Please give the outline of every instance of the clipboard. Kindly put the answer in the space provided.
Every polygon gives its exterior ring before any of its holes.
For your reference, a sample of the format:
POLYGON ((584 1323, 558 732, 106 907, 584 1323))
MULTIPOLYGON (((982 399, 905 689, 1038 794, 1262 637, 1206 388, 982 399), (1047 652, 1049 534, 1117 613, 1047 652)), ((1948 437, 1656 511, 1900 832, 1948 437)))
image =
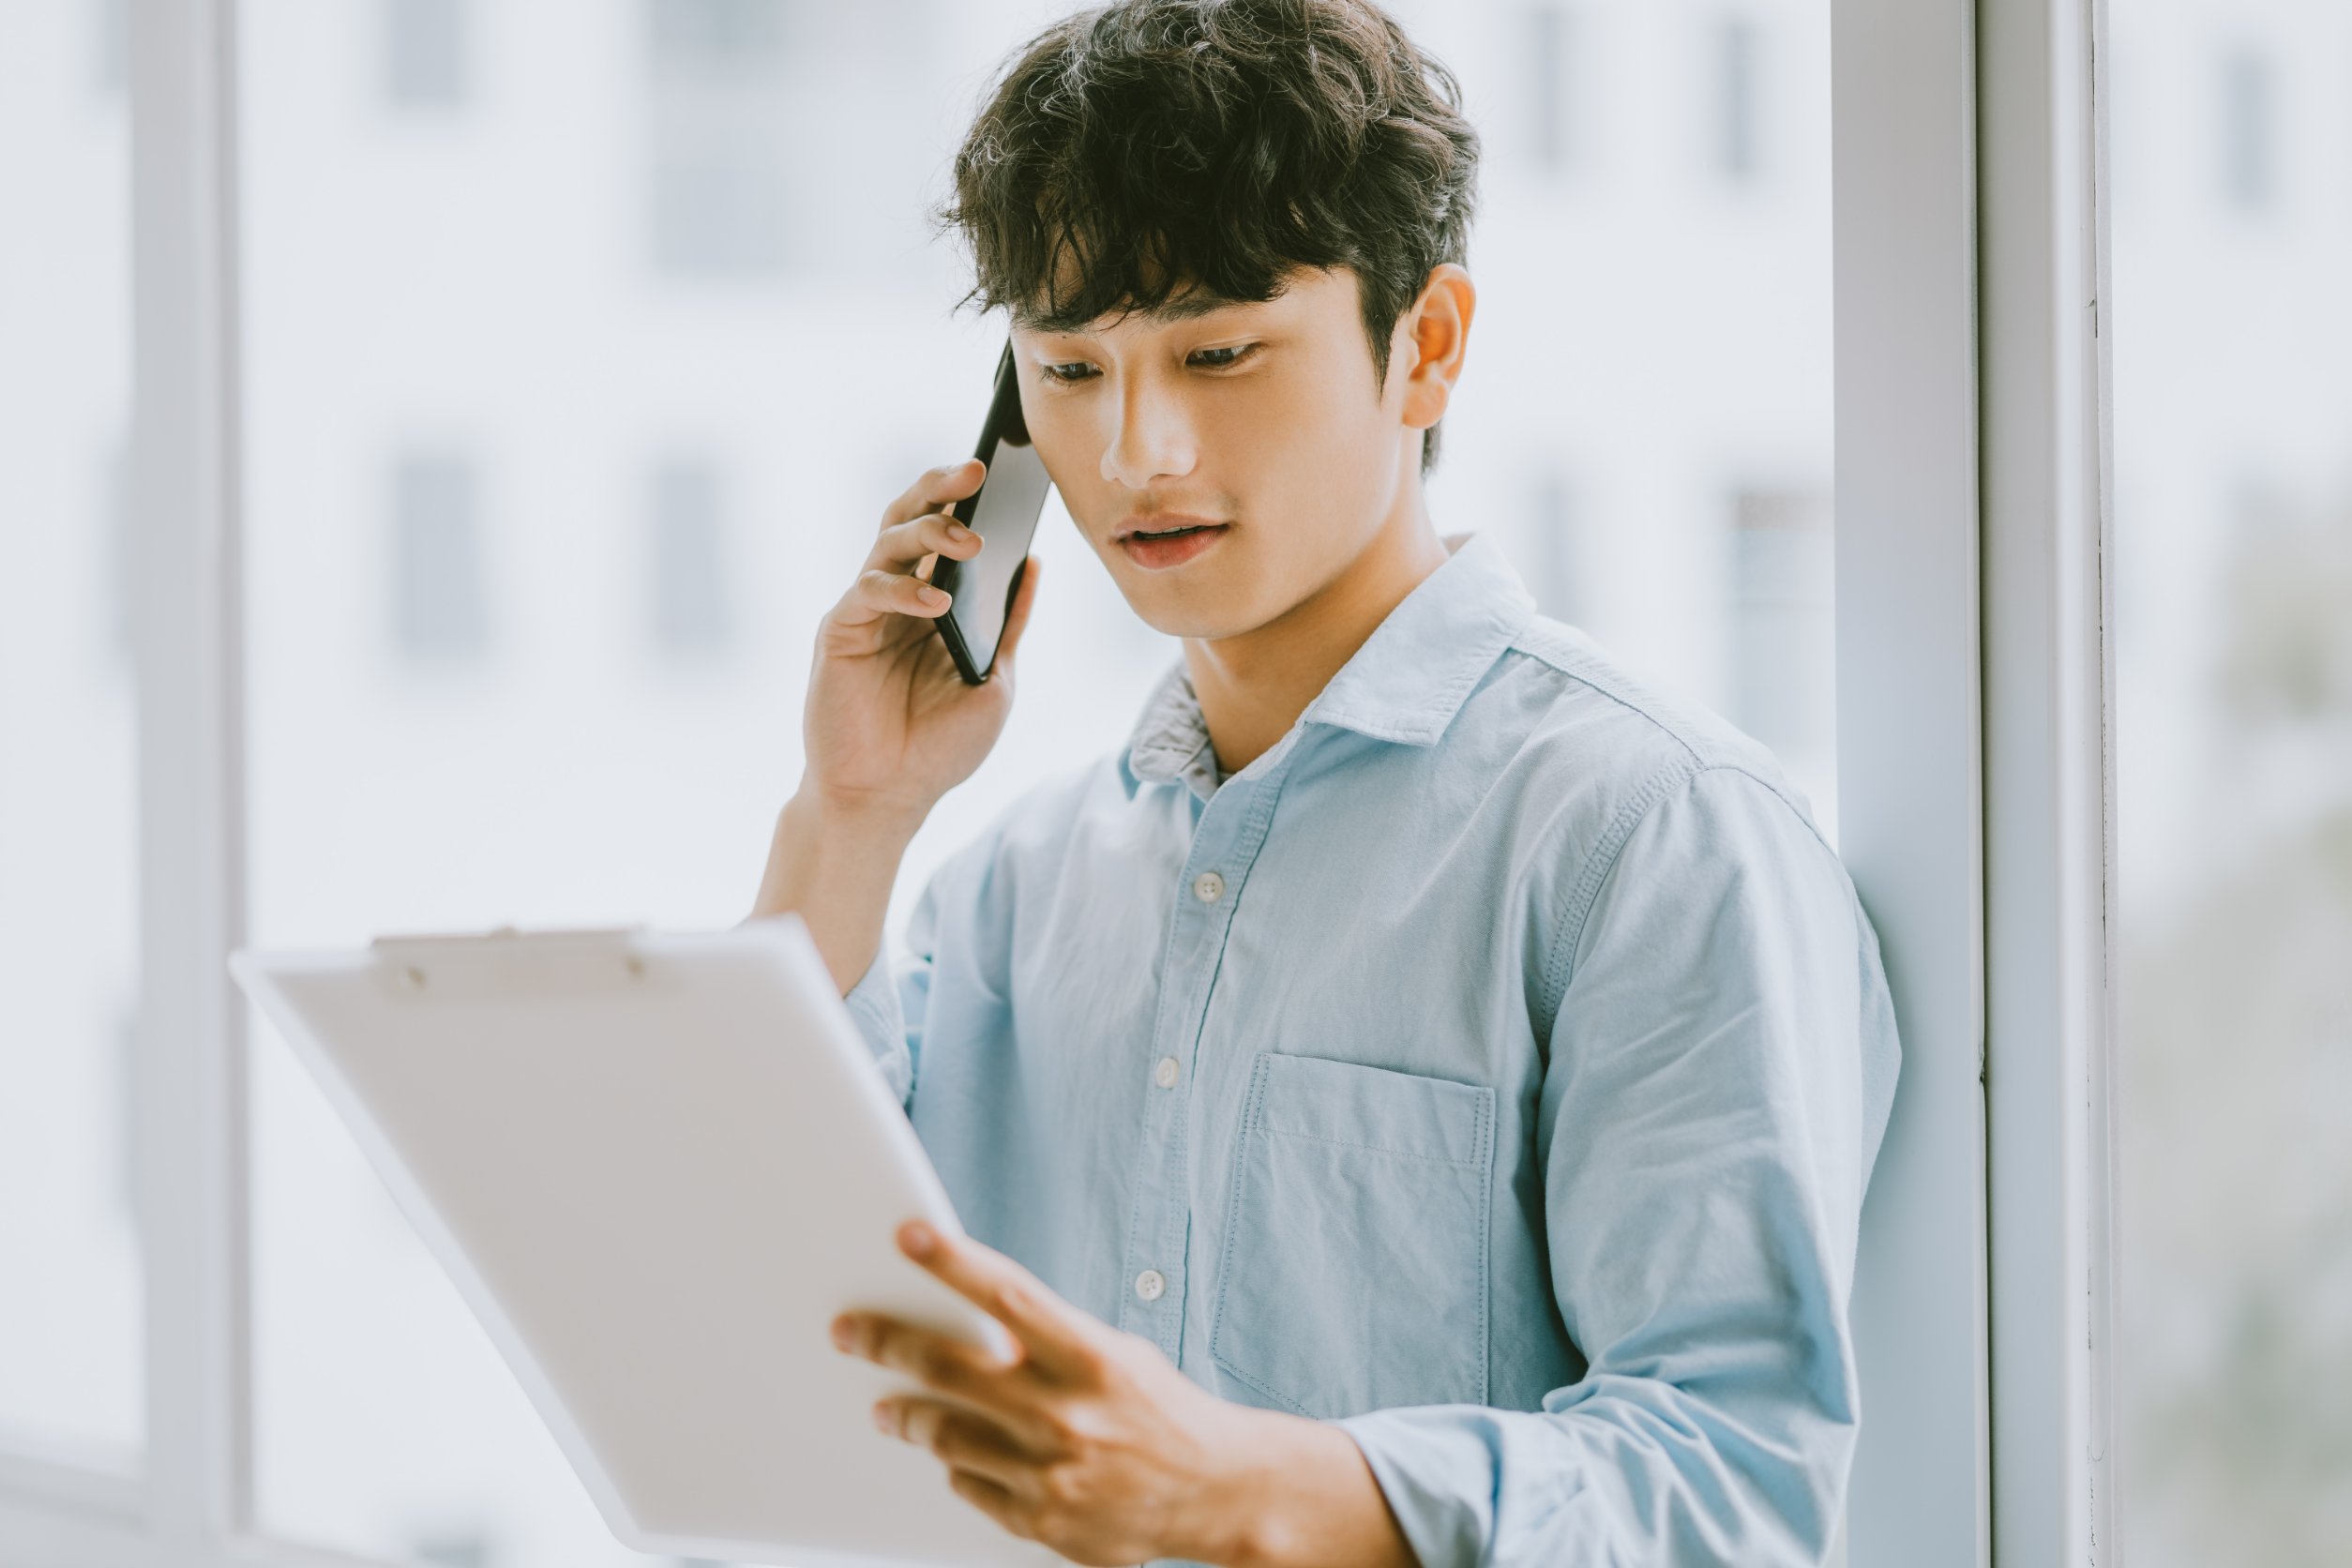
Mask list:
POLYGON ((797 917, 784 916, 707 935, 590 931, 382 939, 364 951, 235 954, 234 978, 279 1028, 511 1369, 617 1539, 645 1552, 811 1568, 867 1568, 879 1563, 1025 1568, 1062 1560, 1009 1534, 953 1493, 936 1458, 873 1429, 869 1406, 905 1380, 832 1348, 827 1327, 841 1309, 869 1308, 1006 1348, 1005 1330, 897 1252, 894 1230, 910 1217, 958 1231, 948 1198, 797 917))

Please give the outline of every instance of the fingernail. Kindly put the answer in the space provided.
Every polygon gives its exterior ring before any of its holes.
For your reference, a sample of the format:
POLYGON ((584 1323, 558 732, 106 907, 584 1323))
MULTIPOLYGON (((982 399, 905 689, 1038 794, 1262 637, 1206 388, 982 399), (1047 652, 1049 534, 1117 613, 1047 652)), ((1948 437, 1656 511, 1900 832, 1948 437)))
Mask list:
POLYGON ((932 605, 944 605, 949 597, 943 591, 927 584, 920 591, 919 596, 925 603, 932 605))
POLYGON ((886 1405, 876 1405, 871 1411, 871 1418, 877 1430, 886 1435, 897 1436, 897 1427, 890 1407, 886 1405))
POLYGON ((831 1337, 837 1349, 845 1351, 852 1349, 854 1338, 852 1326, 847 1319, 841 1319, 835 1321, 831 1329, 831 1337))
POLYGON ((967 541, 976 536, 972 529, 960 523, 951 523, 947 531, 951 539, 959 542, 967 541))
POLYGON ((906 1224, 901 1232, 902 1246, 911 1257, 920 1258, 928 1256, 937 1245, 937 1238, 931 1228, 923 1222, 916 1221, 906 1224))

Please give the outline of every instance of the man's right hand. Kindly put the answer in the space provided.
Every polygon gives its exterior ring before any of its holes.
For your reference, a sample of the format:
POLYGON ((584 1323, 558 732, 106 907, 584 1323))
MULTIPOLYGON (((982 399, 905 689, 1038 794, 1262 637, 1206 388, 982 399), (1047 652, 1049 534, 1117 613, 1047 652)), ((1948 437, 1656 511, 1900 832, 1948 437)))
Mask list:
POLYGON ((927 474, 886 509, 877 539, 857 580, 821 623, 804 719, 806 765, 801 787, 779 817, 753 916, 798 912, 845 995, 866 972, 880 946, 891 891, 904 849, 940 797, 976 769, 1003 730, 1013 701, 1014 659, 1037 591, 1038 562, 1027 561, 988 680, 967 686, 932 624, 948 607, 946 596, 927 585, 928 565, 937 555, 967 560, 980 552, 980 539, 941 509, 978 490, 984 466, 972 460, 927 474))
POLYGON ((990 677, 978 687, 965 685, 933 623, 948 610, 948 596, 927 583, 932 558, 972 559, 982 541, 943 509, 980 489, 984 466, 975 459, 927 473, 889 505, 859 578, 820 624, 804 721, 807 766, 802 791, 822 802, 828 814, 904 825, 910 834, 941 796, 973 772, 1001 734, 1013 701, 1015 656, 1036 593, 1037 564, 1028 561, 1011 607, 990 677))

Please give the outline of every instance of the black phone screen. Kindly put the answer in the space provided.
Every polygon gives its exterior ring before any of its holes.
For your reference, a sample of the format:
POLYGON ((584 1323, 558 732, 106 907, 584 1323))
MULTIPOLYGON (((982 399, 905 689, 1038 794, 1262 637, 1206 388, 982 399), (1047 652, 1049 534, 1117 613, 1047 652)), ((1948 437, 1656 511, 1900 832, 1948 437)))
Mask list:
POLYGON ((941 631, 966 682, 980 685, 992 669, 1012 597, 1051 482, 1030 439, 1020 406, 1016 369, 1009 343, 999 364, 995 393, 976 453, 988 469, 979 493, 955 505, 954 514, 982 537, 981 553, 961 563, 940 557, 932 580, 954 596, 954 604, 940 620, 941 631))

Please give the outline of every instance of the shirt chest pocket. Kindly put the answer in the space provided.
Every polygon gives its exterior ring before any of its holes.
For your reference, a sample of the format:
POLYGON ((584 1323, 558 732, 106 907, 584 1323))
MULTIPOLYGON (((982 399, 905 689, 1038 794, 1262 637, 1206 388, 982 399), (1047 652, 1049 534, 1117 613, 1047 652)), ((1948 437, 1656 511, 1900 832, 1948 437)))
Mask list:
POLYGON ((1262 1052, 1256 1061, 1234 1166, 1210 1347, 1216 1367, 1271 1406, 1322 1419, 1400 1406, 1485 1401, 1487 1360, 1487 1272, 1494 1112, 1493 1089, 1329 1060, 1262 1052))

